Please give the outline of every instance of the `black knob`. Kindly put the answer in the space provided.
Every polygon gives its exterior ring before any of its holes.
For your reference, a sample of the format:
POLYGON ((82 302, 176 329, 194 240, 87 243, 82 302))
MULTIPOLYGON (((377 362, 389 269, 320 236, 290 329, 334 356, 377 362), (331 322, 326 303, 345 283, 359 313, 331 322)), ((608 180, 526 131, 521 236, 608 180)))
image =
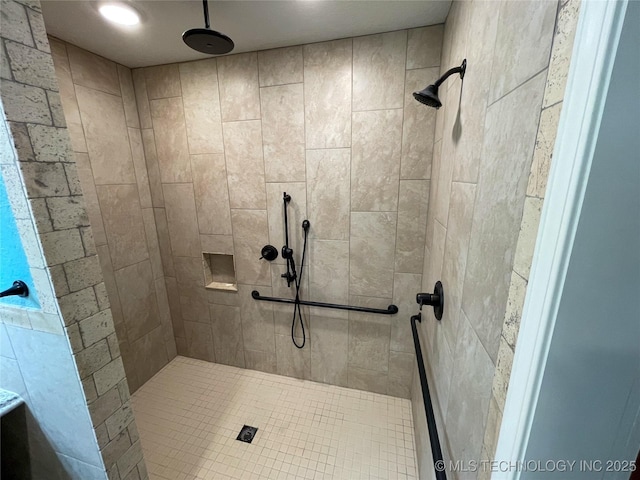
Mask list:
POLYGON ((420 306, 420 310, 422 310, 422 306, 425 305, 433 306, 434 310, 434 314, 437 320, 441 320, 443 315, 444 303, 444 295, 443 286, 441 282, 437 281, 434 287, 434 293, 418 293, 416 296, 416 301, 420 306))
POLYGON ((13 286, 6 290, 0 293, 0 297, 14 296, 27 297, 29 294, 29 290, 27 285, 21 280, 13 281, 13 286))
POLYGON ((272 261, 276 259, 278 256, 278 251, 275 246, 270 245, 266 245, 262 248, 261 252, 261 256, 260 259, 264 259, 268 261, 272 261))

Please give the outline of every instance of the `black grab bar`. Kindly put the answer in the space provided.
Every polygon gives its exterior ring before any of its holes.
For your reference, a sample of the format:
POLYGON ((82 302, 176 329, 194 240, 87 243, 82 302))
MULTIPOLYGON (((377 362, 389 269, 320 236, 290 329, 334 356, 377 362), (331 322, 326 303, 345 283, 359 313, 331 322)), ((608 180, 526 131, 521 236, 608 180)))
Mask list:
POLYGON ((416 321, 421 322, 421 313, 411 317, 411 325, 416 354, 416 358, 418 367, 427 421, 428 432, 430 440, 432 454, 435 471, 436 480, 446 480, 445 466, 438 434, 433 407, 429 391, 426 373, 416 323, 416 321))
POLYGON ((391 315, 398 313, 398 307, 393 304, 389 305, 386 309, 380 309, 354 306, 328 303, 290 299, 273 297, 263 296, 256 290, 252 290, 252 297, 256 300, 280 303, 296 304, 324 308, 329 308, 378 314, 391 315))

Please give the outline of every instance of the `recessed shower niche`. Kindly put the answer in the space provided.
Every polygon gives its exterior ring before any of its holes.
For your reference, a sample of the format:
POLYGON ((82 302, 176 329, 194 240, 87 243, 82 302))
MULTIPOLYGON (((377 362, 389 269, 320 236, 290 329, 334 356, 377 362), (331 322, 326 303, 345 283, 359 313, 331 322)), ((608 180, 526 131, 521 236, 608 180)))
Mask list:
POLYGON ((237 291, 237 283, 233 255, 229 254, 211 253, 203 253, 203 261, 205 284, 205 288, 214 290, 237 291))

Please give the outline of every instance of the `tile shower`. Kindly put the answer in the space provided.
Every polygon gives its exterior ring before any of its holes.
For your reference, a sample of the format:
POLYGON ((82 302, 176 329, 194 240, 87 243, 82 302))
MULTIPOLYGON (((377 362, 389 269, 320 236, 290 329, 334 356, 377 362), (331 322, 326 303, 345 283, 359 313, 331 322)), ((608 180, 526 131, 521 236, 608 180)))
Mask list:
MULTIPOLYGON (((108 359, 124 367, 152 475, 191 479, 214 452, 222 465, 204 464, 202 476, 276 478, 415 478, 417 456, 421 478, 428 478, 428 451, 408 316, 416 312, 415 292, 432 290, 434 280, 443 279, 448 293, 444 323, 426 322, 420 326, 446 459, 490 458, 495 447, 517 329, 517 304, 523 300, 533 243, 564 85, 579 1, 559 2, 504 2, 498 9, 486 2, 454 2, 446 24, 321 43, 132 70, 57 39, 49 38, 64 116, 55 123, 64 136, 65 119, 82 190, 54 201, 34 187, 57 172, 57 163, 22 157, 20 132, 12 128, 22 167, 37 227, 44 217, 56 219, 53 230, 73 227, 77 244, 91 257, 98 253, 100 268, 90 263, 70 276, 60 262, 47 263, 66 325, 72 315, 68 335, 79 319, 99 315, 110 306, 117 336, 104 338, 108 359), (180 383, 203 372, 233 389, 239 406, 245 380, 300 396, 306 413, 295 421, 306 428, 304 415, 318 415, 319 424, 356 411, 370 411, 377 421, 360 420, 350 425, 394 440, 372 444, 387 460, 391 451, 405 458, 383 468, 358 448, 321 466, 303 455, 282 458, 298 448, 318 456, 335 452, 328 428, 301 441, 273 406, 283 437, 268 437, 274 444, 252 457, 252 471, 237 467, 242 457, 231 440, 213 441, 200 460, 188 457, 194 444, 189 432, 157 412, 173 402, 159 390, 191 392, 194 406, 183 415, 190 421, 221 422, 195 405, 219 387, 210 381, 180 383), (282 257, 271 263, 258 259, 263 244, 283 245, 281 192, 290 193, 292 246, 298 257, 302 249, 301 220, 312 222, 302 293, 304 299, 385 308, 392 302, 401 309, 395 317, 309 308, 303 309, 309 344, 298 351, 290 339, 292 307, 253 301, 251 291, 288 298, 282 257), (449 81, 440 93, 444 106, 438 113, 417 103, 410 96, 466 57, 470 63, 464 83, 449 81), (238 292, 206 289, 203 253, 233 256, 238 292), (158 458, 175 438, 186 441, 170 452, 170 463, 158 458), (522 22, 517 39, 506 26, 522 22), (323 408, 312 402, 314 394, 322 396, 323 408), (58 281, 74 287, 58 293, 58 281), (523 54, 532 60, 525 65, 517 61, 523 54), (300 378, 327 384, 301 383, 300 378)), ((127 450, 104 425, 114 425, 116 412, 95 430, 100 448, 114 461, 127 450)), ((70 157, 62 137, 51 144, 32 136, 30 143, 62 158, 70 157)), ((108 394, 88 390, 84 387, 90 410, 104 409, 108 394)), ((253 415, 265 425, 275 425, 249 393, 253 415)), ((119 408, 128 412, 128 391, 119 384, 119 408)), ((8 48, 14 70, 23 53, 8 48)), ((98 359, 101 351, 86 349, 84 360, 98 359)), ((125 437, 138 445, 134 422, 125 437)), ((15 108, 9 102, 3 80, 5 111, 15 108)), ((28 7, 30 16, 38 14, 36 3, 28 7)), ((46 92, 53 109, 56 93, 46 92)))

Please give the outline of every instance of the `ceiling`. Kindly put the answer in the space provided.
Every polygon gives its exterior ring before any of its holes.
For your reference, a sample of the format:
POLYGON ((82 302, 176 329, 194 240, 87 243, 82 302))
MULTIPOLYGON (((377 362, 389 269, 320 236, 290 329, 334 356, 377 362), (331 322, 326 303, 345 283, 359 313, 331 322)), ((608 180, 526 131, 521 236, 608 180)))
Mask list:
MULTIPOLYGON (((444 23, 452 0, 388 1, 366 0, 355 1, 345 0, 272 0, 252 1, 236 0, 232 1, 209 1, 209 9, 212 29, 217 30, 231 37, 236 46, 232 53, 237 53, 316 42, 435 24, 444 23)), ((181 34, 187 29, 204 27, 202 3, 198 0, 129 0, 125 2, 135 7, 141 16, 141 23, 134 27, 120 27, 107 23, 98 12, 99 1, 59 0, 41 0, 47 33, 132 68, 206 58, 207 56, 192 50, 181 41, 181 34)))

